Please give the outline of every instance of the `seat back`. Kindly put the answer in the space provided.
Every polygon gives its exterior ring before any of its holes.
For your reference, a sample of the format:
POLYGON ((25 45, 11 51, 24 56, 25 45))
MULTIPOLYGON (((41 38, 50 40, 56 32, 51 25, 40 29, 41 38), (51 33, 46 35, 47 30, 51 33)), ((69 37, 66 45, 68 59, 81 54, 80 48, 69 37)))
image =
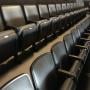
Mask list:
POLYGON ((8 6, 7 4, 6 6, 2 6, 1 8, 4 19, 6 23, 6 26, 12 26, 17 27, 25 25, 25 21, 24 17, 21 7, 22 6, 16 5, 12 6, 14 5, 10 5, 8 6))
POLYGON ((47 5, 41 4, 38 5, 40 16, 42 19, 48 19, 49 17, 49 13, 47 5))
POLYGON ((65 13, 66 11, 66 3, 62 3, 62 12, 65 13))
POLYGON ((57 90, 58 82, 56 73, 55 68, 55 66, 51 53, 47 53, 43 55, 42 55, 35 60, 31 66, 31 72, 33 80, 35 84, 35 89, 42 90, 57 90))
POLYGON ((57 14, 55 4, 48 4, 48 6, 50 17, 55 17, 57 14))
POLYGON ((70 3, 67 3, 67 11, 70 12, 71 10, 70 3))
POLYGON ((13 30, 10 30, 6 31, 0 32, 0 63, 1 63, 5 61, 12 56, 15 56, 17 54, 18 48, 18 38, 16 34, 13 30))
POLYGON ((84 29, 82 28, 82 24, 79 24, 76 28, 79 32, 81 36, 84 32, 84 29))
POLYGON ((66 69, 70 68, 68 67, 71 66, 71 62, 67 60, 69 60, 67 55, 66 50, 64 43, 65 42, 59 42, 57 43, 53 46, 51 50, 52 54, 53 57, 57 68, 66 69))
POLYGON ((1 89, 2 90, 35 90, 32 83, 31 79, 28 74, 23 74, 19 76, 12 80, 1 89))
POLYGON ((39 20, 39 16, 37 6, 35 5, 24 5, 24 10, 26 17, 27 21, 31 22, 29 21, 33 22, 31 21, 35 22, 33 21, 38 21, 39 20))
POLYGON ((56 10, 58 15, 62 14, 61 13, 62 7, 61 9, 61 4, 56 4, 56 10))
POLYGON ((29 47, 39 41, 39 35, 38 28, 36 24, 32 23, 32 24, 27 25, 24 27, 23 27, 22 40, 22 44, 21 42, 22 48, 23 49, 25 49, 29 47))
POLYGON ((74 29, 71 31, 71 33, 72 37, 75 43, 76 42, 78 42, 76 41, 80 38, 80 34, 78 30, 74 29))
POLYGON ((67 53, 71 53, 71 51, 74 45, 75 44, 71 35, 72 34, 66 34, 68 35, 64 36, 63 41, 64 39, 65 48, 66 46, 67 53))
POLYGON ((39 29, 38 29, 40 34, 39 38, 40 40, 47 37, 51 32, 50 29, 50 22, 49 24, 48 20, 44 19, 45 20, 39 20, 39 15, 38 10, 36 6, 37 5, 25 5, 24 8, 26 14, 27 20, 28 21, 32 21, 37 22, 37 25, 39 29), (27 15, 27 13, 28 13, 28 14, 27 15))

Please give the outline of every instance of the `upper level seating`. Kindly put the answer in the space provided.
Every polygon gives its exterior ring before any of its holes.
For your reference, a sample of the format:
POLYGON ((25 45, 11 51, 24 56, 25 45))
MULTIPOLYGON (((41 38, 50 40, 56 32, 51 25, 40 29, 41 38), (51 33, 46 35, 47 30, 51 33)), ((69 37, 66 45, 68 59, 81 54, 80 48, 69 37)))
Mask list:
POLYGON ((32 78, 33 78, 35 85, 35 89, 42 90, 57 90, 58 88, 58 83, 59 85, 58 81, 60 80, 58 80, 55 68, 55 63, 54 65, 53 59, 50 53, 46 53, 48 54, 45 54, 41 56, 32 64, 31 69, 32 78))
POLYGON ((2 6, 1 8, 4 20, 5 20, 6 26, 6 27, 13 28, 17 33, 20 38, 19 37, 20 41, 20 45, 22 43, 22 46, 19 46, 22 48, 20 49, 25 49, 34 43, 38 41, 38 29, 36 25, 34 23, 30 24, 26 24, 25 20, 22 10, 22 8, 18 5, 14 6, 2 6))
POLYGON ((56 4, 56 7, 57 15, 60 15, 62 10, 61 4, 56 4))
POLYGON ((26 16, 27 22, 31 22, 29 21, 33 22, 37 22, 36 23, 38 26, 38 28, 40 32, 40 38, 39 36, 40 39, 45 38, 51 34, 52 32, 51 33, 50 23, 51 22, 46 19, 47 18, 40 20, 39 13, 37 8, 36 5, 24 5, 24 9, 26 16))
POLYGON ((55 65, 53 61, 52 55, 49 53, 45 53, 47 54, 42 55, 35 60, 35 63, 34 61, 32 65, 31 66, 31 70, 30 68, 32 76, 32 77, 34 81, 35 89, 42 90, 52 90, 50 89, 55 90, 60 90, 58 89, 64 90, 65 89, 66 90, 67 87, 64 86, 64 89, 61 89, 65 79, 66 79, 71 76, 65 75, 67 76, 62 76, 62 72, 58 72, 55 68, 55 65))
MULTIPOLYGON (((4 33, 6 34, 8 33, 13 30, 13 31, 16 35, 17 39, 17 47, 16 51, 15 55, 8 55, 8 53, 5 57, 7 58, 5 58, 1 60, 2 62, 6 59, 7 59, 11 56, 17 56, 18 51, 22 51, 31 46, 33 46, 38 42, 43 39, 47 39, 47 37, 58 32, 62 33, 61 29, 63 28, 61 27, 65 27, 69 24, 66 23, 69 23, 68 20, 72 20, 70 22, 73 20, 68 17, 71 17, 70 15, 61 16, 60 13, 57 14, 58 11, 59 13, 61 8, 60 4, 47 4, 49 5, 41 4, 37 5, 39 6, 35 5, 23 5, 22 7, 19 5, 5 5, 1 6, 1 15, 0 20, 1 24, 0 25, 1 25, 1 29, 0 30, 6 30, 4 29, 8 30, 6 31, 7 33, 3 32, 0 34, 4 33), (7 55, 8 57, 6 57, 7 55)), ((6 51, 4 52, 3 50, 3 53, 2 58, 3 56, 4 55, 6 51)), ((8 45, 4 46, 4 48, 8 48, 7 46, 8 45)), ((10 42, 8 41, 7 41, 8 43, 10 42)), ((9 51, 7 49, 5 50, 9 51)), ((72 16, 72 18, 73 17, 75 16, 72 16)), ((15 43, 14 40, 13 42, 15 43)), ((78 15, 78 12, 77 13, 78 15)))

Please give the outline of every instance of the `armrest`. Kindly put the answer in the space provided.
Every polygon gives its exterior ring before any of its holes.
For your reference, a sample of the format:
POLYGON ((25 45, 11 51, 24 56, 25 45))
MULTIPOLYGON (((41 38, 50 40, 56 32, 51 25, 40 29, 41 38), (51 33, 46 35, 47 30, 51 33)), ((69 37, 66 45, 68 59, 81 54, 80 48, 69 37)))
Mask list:
POLYGON ((80 48, 83 49, 87 49, 87 47, 85 46, 79 45, 75 45, 75 46, 80 48))
POLYGON ((82 33, 85 35, 90 35, 90 33, 82 33))
POLYGON ((84 38, 79 38, 82 40, 86 41, 90 41, 90 39, 84 38))
POLYGON ((76 75, 68 71, 62 69, 58 69, 58 72, 63 74, 67 77, 70 78, 71 77, 76 78, 76 75))
POLYGON ((83 59, 78 56, 72 55, 70 53, 69 57, 73 59, 80 60, 78 61, 83 61, 83 59))

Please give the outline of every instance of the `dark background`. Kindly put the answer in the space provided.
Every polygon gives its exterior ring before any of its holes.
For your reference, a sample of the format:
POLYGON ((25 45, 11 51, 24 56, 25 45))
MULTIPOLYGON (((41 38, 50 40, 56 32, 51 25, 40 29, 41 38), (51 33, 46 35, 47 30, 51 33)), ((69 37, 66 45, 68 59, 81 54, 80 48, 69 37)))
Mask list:
POLYGON ((75 0, 0 0, 0 5, 3 5, 10 4, 8 5, 13 4, 39 4, 37 3, 41 4, 39 3, 43 4, 54 3, 60 3, 71 2, 75 2, 75 0))

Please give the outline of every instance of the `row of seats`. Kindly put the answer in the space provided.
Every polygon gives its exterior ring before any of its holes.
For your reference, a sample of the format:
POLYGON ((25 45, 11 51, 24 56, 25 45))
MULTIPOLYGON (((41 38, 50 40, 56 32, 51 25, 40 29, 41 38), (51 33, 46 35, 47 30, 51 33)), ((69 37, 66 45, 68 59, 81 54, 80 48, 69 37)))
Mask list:
POLYGON ((38 57, 32 64, 30 68, 30 70, 31 76, 30 76, 27 74, 23 74, 17 77, 13 80, 7 84, 2 87, 1 90, 22 90, 20 89, 27 90, 75 90, 78 79, 83 68, 87 59, 88 55, 88 54, 90 51, 90 44, 89 46, 90 38, 89 40, 90 34, 90 29, 89 31, 90 25, 90 18, 88 17, 87 19, 78 25, 75 29, 71 31, 71 33, 64 36, 63 41, 57 43, 51 48, 51 52, 46 53, 38 57))
MULTIPOLYGON (((49 4, 47 8, 47 5, 38 5, 38 9, 36 5, 26 5, 22 6, 18 5, 12 6, 13 5, 5 6, 1 6, 1 13, 0 13, 2 18, 0 18, 0 30, 4 30, 2 29, 6 28, 6 31, 4 31, 0 32, 0 63, 4 62, 5 61, 10 57, 13 56, 17 57, 17 53, 20 51, 24 51, 26 49, 30 46, 32 46, 34 47, 38 45, 36 44, 44 39, 45 40, 51 36, 55 35, 59 32, 60 33, 63 31, 60 31, 65 29, 65 30, 72 25, 78 21, 85 17, 86 13, 86 12, 88 8, 84 8, 79 10, 77 10, 68 14, 67 12, 67 14, 63 16, 59 15, 56 14, 56 11, 55 4, 49 4), (61 28, 65 27, 64 28, 64 29, 61 28), (5 25, 5 27, 3 26, 5 25), (4 22, 4 25, 3 24, 4 22)), ((60 4, 56 5, 59 9, 59 5, 60 4)), ((57 9, 58 11, 60 10, 58 9, 57 9)))

